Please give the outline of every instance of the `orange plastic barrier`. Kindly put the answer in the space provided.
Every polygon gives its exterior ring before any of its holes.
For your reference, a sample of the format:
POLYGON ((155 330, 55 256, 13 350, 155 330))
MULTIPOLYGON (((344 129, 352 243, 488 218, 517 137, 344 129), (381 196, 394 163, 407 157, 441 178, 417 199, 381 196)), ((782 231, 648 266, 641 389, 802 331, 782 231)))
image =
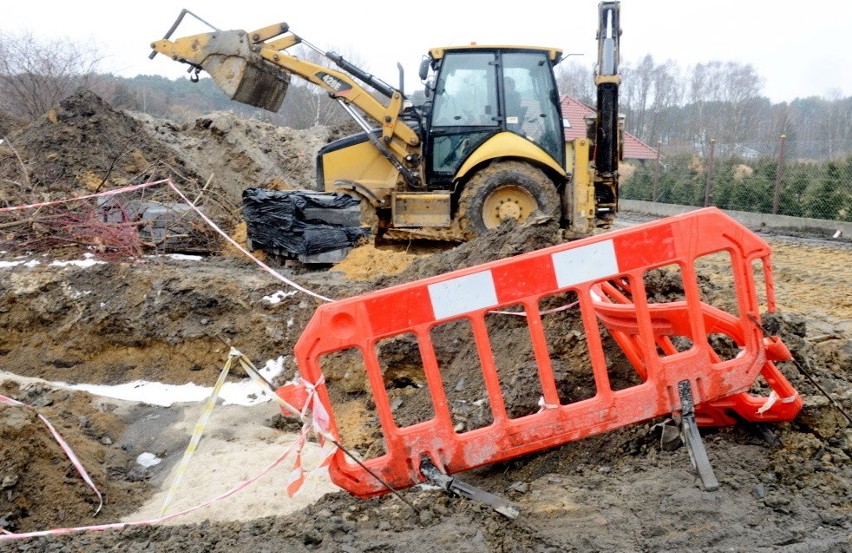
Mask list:
MULTIPOLYGON (((504 460, 681 410, 678 382, 689 381, 699 423, 728 425, 736 420, 732 413, 751 421, 789 420, 797 414, 803 402, 771 361, 784 357, 786 349, 776 337, 764 337, 758 324, 761 306, 755 288, 753 262, 763 263, 767 312, 775 311, 768 244, 716 208, 706 209, 577 241, 320 306, 294 348, 301 376, 308 383, 322 382, 321 365, 326 356, 345 350, 357 351, 364 365, 367 379, 385 452, 358 465, 338 450, 329 468, 334 483, 363 498, 389 491, 375 476, 397 489, 424 481, 419 468, 424 458, 448 474, 504 460), (485 316, 507 306, 523 306, 542 395, 541 411, 511 419, 506 409, 485 316), (541 300, 566 292, 577 297, 595 389, 594 397, 561 404, 542 319, 541 300), (492 423, 469 431, 454 426, 447 395, 455 384, 442 378, 431 331, 438 326, 461 319, 470 325, 479 360, 471 360, 471 370, 481 371, 492 423), (377 352, 378 342, 402 335, 415 337, 434 417, 402 427, 395 421, 377 352), (702 301, 695 265, 699 257, 725 251, 730 257, 738 315, 727 313, 702 301), (648 302, 644 278, 650 270, 663 267, 676 267, 682 276, 683 299, 666 303, 648 302), (600 328, 616 341, 638 376, 639 383, 622 389, 612 389, 600 328), (737 353, 723 360, 707 339, 714 334, 727 336, 737 353), (760 374, 773 392, 766 398, 748 393, 760 374), (689 347, 675 346, 674 337, 688 340, 689 347)), ((315 388, 330 415, 330 429, 345 445, 347 436, 341 436, 326 383, 315 388)), ((290 387, 279 391, 291 398, 300 395, 290 387)))

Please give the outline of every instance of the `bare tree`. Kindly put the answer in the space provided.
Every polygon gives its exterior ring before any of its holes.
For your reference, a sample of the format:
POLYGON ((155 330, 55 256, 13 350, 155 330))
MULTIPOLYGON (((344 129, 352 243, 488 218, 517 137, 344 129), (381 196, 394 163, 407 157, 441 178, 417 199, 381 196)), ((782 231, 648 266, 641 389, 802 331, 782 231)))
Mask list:
POLYGON ((646 116, 656 92, 654 74, 655 65, 652 57, 649 53, 633 68, 627 66, 622 68, 623 84, 621 88, 622 94, 630 111, 628 126, 633 132, 639 136, 645 135, 646 116))
POLYGON ((650 55, 645 55, 635 66, 626 64, 622 67, 622 79, 620 109, 626 116, 627 129, 633 134, 650 143, 654 143, 658 140, 671 141, 677 134, 676 123, 672 123, 672 109, 683 104, 685 89, 680 69, 672 59, 658 65, 650 55))
POLYGON ((710 139, 714 138, 721 144, 736 144, 742 142, 753 128, 754 100, 758 98, 763 85, 763 80, 750 64, 714 61, 708 63, 698 64, 692 69, 689 90, 689 99, 695 110, 691 129, 694 140, 703 145, 708 144, 710 139))
POLYGON ((15 34, 0 32, 0 107, 12 114, 31 120, 37 118, 81 86, 85 87, 92 78, 95 70, 101 59, 96 47, 90 44, 81 44, 65 39, 41 41, 29 31, 15 34))
POLYGON ((594 82, 592 68, 579 62, 569 61, 564 61, 556 69, 556 76, 558 88, 561 94, 566 94, 579 101, 588 105, 593 105, 595 94, 594 82))
POLYGON ((658 65, 654 68, 654 86, 655 92, 651 109, 652 115, 642 136, 651 143, 659 141, 669 141, 680 123, 672 121, 672 108, 682 105, 685 92, 682 74, 678 65, 672 60, 667 60, 666 64, 658 65))

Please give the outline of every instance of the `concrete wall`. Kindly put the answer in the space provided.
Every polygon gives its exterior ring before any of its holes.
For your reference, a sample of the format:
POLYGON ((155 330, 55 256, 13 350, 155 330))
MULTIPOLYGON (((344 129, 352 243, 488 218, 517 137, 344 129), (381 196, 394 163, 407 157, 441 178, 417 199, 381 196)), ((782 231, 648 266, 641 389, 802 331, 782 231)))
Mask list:
MULTIPOLYGON (((837 231, 842 232, 842 237, 848 239, 852 238, 852 222, 831 221, 827 220, 757 213, 729 210, 722 210, 727 214, 742 224, 753 229, 762 228, 767 229, 790 230, 815 233, 821 236, 834 236, 837 231)), ((662 217, 676 215, 699 209, 699 207, 682 205, 657 203, 646 201, 619 199, 619 205, 621 211, 642 213, 662 217)))

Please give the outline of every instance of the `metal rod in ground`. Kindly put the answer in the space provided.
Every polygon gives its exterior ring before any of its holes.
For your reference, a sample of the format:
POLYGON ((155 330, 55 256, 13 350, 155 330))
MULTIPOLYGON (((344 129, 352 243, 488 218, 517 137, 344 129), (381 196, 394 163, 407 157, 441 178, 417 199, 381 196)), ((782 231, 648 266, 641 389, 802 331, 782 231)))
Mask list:
POLYGON ((678 382, 678 389, 681 402, 681 433, 683 441, 687 447, 693 466, 697 471, 705 491, 717 491, 720 486, 706 452, 695 417, 694 404, 689 379, 678 382))
POLYGON ((419 510, 410 502, 406 499, 392 486, 384 480, 351 453, 336 440, 325 437, 324 438, 332 442, 335 446, 339 448, 351 459, 391 492, 395 496, 406 504, 419 514, 419 510))
POLYGON ((826 396, 836 409, 852 424, 852 419, 850 416, 835 399, 830 396, 808 371, 803 368, 795 359, 791 360, 801 373, 825 396, 826 396))

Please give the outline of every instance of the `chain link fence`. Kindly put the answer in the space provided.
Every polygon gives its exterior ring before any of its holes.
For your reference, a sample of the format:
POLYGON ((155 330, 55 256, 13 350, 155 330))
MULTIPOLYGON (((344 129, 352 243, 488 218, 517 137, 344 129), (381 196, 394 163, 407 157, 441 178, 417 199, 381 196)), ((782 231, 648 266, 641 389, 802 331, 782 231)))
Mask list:
POLYGON ((659 159, 641 160, 627 160, 623 168, 620 193, 622 198, 694 206, 715 206, 723 209, 841 221, 852 221, 852 145, 845 141, 789 141, 783 136, 771 150, 769 144, 751 146, 708 143, 702 148, 659 148, 659 159))

